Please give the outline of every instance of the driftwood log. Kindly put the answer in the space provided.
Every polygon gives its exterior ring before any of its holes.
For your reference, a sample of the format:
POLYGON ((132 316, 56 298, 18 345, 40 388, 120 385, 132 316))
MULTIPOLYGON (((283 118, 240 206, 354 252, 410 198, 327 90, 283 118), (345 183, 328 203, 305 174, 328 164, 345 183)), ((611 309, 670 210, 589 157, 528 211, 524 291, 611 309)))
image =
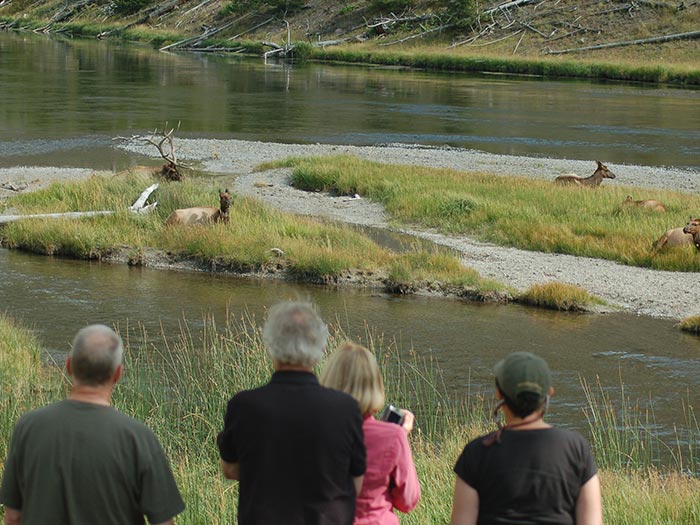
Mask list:
POLYGON ((696 31, 652 37, 648 38, 626 41, 606 43, 583 47, 560 50, 548 50, 547 54, 563 54, 575 52, 579 52, 609 48, 643 44, 652 43, 666 42, 685 39, 695 39, 700 38, 700 30, 696 31))
MULTIPOLYGON (((98 211, 69 212, 59 213, 50 213, 19 215, 0 215, 0 224, 3 224, 25 219, 71 219, 104 215, 112 215, 116 212, 108 210, 102 210, 98 211)), ((143 191, 137 200, 128 209, 133 213, 142 214, 151 212, 156 208, 157 202, 145 206, 145 204, 152 192, 158 188, 158 184, 153 184, 143 191)))

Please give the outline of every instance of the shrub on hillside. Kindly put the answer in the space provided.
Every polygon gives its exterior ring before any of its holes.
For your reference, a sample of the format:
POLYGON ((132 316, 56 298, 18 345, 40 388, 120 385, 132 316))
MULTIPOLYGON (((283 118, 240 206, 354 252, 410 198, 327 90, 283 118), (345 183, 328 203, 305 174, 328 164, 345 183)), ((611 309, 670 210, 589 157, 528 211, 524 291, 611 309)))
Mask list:
POLYGON ((233 0, 217 13, 217 18, 223 18, 229 15, 235 15, 250 12, 269 12, 281 16, 293 13, 300 10, 306 4, 305 0, 233 0))
POLYGON ((151 4, 153 0, 114 0, 114 13, 122 15, 128 15, 133 14, 141 10, 151 4))
POLYGON ((472 24, 476 16, 477 10, 475 0, 449 0, 445 2, 444 13, 448 17, 451 24, 460 29, 469 28, 472 24))
POLYGON ((385 14, 393 13, 397 14, 402 12, 414 5, 412 0, 372 0, 370 7, 373 10, 385 14))

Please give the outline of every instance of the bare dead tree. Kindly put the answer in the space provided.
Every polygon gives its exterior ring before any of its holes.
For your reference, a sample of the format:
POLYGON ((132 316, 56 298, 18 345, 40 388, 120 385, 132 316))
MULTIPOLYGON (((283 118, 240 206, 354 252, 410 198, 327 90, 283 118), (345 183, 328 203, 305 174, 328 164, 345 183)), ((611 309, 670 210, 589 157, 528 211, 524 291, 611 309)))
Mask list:
POLYGON ((178 163, 174 143, 174 132, 180 129, 180 121, 176 128, 172 128, 167 132, 168 123, 166 122, 162 130, 155 129, 150 138, 144 138, 143 140, 157 148, 162 158, 166 161, 161 168, 161 175, 168 180, 174 181, 178 181, 182 179, 182 174, 180 169, 186 167, 182 163, 178 163), (164 146, 166 142, 168 150, 164 152, 164 146))

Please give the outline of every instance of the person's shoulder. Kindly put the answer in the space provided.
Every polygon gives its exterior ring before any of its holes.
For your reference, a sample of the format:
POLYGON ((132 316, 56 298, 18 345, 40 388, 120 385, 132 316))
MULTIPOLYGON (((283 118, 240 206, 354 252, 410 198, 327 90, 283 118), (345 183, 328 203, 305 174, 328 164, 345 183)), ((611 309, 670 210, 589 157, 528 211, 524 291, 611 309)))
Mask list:
POLYGON ((17 424, 19 426, 56 418, 63 418, 63 415, 69 408, 65 400, 61 400, 32 410, 25 413, 19 418, 17 424))
POLYGON ((406 434, 406 433, 402 426, 397 424, 378 420, 373 417, 370 417, 364 421, 363 426, 364 432, 383 439, 390 440, 399 439, 406 434))
POLYGON ((357 407, 357 401, 348 393, 337 390, 320 385, 318 385, 319 395, 324 397, 328 402, 351 407, 357 407))
POLYGON ((551 427, 549 430, 549 434, 555 439, 559 441, 566 441, 574 443, 588 443, 585 437, 577 431, 563 428, 555 427, 551 427))

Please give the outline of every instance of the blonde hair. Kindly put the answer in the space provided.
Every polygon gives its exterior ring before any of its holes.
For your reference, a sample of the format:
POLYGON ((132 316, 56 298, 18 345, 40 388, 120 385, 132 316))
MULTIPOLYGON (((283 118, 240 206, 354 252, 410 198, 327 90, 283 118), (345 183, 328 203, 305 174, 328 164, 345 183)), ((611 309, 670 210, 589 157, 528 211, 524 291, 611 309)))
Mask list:
POLYGON ((319 381, 324 386, 348 393, 357 400, 361 411, 364 417, 377 413, 383 407, 385 398, 382 377, 375 357, 366 347, 350 342, 346 342, 332 353, 323 370, 319 381))

